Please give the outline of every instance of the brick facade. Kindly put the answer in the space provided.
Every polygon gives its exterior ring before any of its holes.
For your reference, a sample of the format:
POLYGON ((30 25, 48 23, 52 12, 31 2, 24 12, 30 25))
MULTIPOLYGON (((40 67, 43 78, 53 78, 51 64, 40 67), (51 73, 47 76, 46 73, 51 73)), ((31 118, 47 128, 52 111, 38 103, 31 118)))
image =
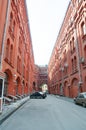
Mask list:
POLYGON ((3 95, 7 96, 8 94, 15 95, 19 94, 20 95, 29 94, 31 91, 32 93, 34 78, 34 58, 32 44, 28 18, 27 13, 25 0, 4 0, 6 1, 0 0, 0 79, 1 77, 4 81, 4 88, 3 95))
POLYGON ((86 91, 86 0, 71 0, 69 4, 60 30, 54 47, 49 63, 48 68, 48 80, 49 92, 55 94, 63 95, 69 97, 73 97, 77 96, 77 94, 81 92, 86 91))

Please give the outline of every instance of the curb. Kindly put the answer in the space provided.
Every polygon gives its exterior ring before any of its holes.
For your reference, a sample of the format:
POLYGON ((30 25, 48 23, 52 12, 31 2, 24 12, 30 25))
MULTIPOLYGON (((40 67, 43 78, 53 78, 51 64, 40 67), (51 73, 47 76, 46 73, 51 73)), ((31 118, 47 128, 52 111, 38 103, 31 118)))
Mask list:
POLYGON ((71 102, 73 102, 73 99, 66 97, 62 97, 56 96, 56 98, 66 101, 71 102))
POLYGON ((29 100, 29 98, 26 100, 21 102, 23 103, 21 103, 17 104, 17 106, 13 108, 3 115, 2 116, 0 119, 0 125, 10 116, 18 109, 23 105, 29 100))
POLYGON ((66 97, 57 95, 51 95, 54 96, 59 99, 70 102, 73 102, 73 98, 66 97))

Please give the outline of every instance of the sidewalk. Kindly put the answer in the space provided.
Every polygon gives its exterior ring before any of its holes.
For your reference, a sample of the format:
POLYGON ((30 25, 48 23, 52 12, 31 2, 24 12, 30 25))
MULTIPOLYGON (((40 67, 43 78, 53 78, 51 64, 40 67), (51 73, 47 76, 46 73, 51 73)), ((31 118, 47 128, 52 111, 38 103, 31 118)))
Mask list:
POLYGON ((27 101, 29 100, 29 96, 27 97, 26 97, 17 101, 18 102, 13 103, 10 105, 4 105, 3 107, 3 111, 1 115, 0 113, 0 124, 2 124, 4 120, 5 120, 14 112, 20 107, 27 101))
POLYGON ((73 98, 66 97, 64 96, 54 95, 55 97, 66 101, 73 102, 74 102, 73 99, 73 98))
POLYGON ((74 102, 73 99, 73 98, 66 97, 62 96, 57 97, 59 96, 56 97, 66 101, 73 102, 74 102))

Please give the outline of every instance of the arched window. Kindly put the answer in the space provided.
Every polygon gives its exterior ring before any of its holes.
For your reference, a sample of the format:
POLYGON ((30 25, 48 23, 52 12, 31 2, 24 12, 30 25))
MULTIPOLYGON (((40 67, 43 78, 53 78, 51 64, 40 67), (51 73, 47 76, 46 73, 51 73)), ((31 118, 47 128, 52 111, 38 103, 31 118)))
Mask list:
POLYGON ((6 56, 5 54, 6 59, 10 60, 9 59, 10 55, 9 51, 10 53, 10 41, 8 37, 6 47, 6 56))
POLYGON ((9 22, 10 20, 9 25, 9 33, 12 39, 14 40, 15 27, 15 20, 13 18, 13 13, 11 11, 10 15, 10 19, 9 22))
POLYGON ((20 69, 22 69, 21 66, 21 59, 19 59, 19 71, 21 75, 22 70, 20 69))
POLYGON ((19 55, 17 58, 17 70, 19 73, 19 55))
POLYGON ((74 69, 74 62, 72 58, 72 72, 74 69))
POLYGON ((74 68, 77 69, 77 60, 75 55, 74 60, 74 68))
POLYGON ((22 50, 21 47, 22 49, 22 40, 20 35, 19 37, 18 48, 19 53, 21 54, 22 50))
POLYGON ((79 4, 82 0, 78 0, 79 4))
POLYGON ((75 47, 74 36, 70 42, 70 47, 71 53, 72 55, 75 51, 75 47))
POLYGON ((13 21, 12 28, 12 32, 14 36, 15 30, 15 21, 13 21))
POLYGON ((12 65, 13 53, 13 45, 11 45, 10 52, 10 61, 12 65))
POLYGON ((70 40, 70 49, 72 55, 72 42, 70 40))
POLYGON ((12 27, 13 15, 11 11, 10 16, 10 29, 12 27))
POLYGON ((8 92, 8 88, 9 82, 8 83, 9 76, 5 71, 5 77, 4 90, 4 96, 7 96, 8 92))
POLYGON ((73 53, 75 50, 75 45, 74 38, 73 36, 72 41, 73 53))

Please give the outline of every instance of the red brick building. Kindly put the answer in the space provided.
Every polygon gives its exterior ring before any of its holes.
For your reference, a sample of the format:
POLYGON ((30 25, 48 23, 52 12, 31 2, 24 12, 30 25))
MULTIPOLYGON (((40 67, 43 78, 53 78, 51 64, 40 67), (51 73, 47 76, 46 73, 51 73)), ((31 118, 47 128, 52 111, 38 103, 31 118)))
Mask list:
POLYGON ((22 95, 32 92, 34 79, 34 60, 33 49, 32 44, 30 31, 29 22, 27 14, 27 9, 26 5, 25 0, 0 0, 0 87, 0 91, 2 94, 3 95, 7 96, 8 94, 15 95, 19 94, 22 95), (1 86, 4 86, 2 87, 4 88, 3 90, 1 86), (3 85, 2 85, 2 81, 3 81, 3 85))
POLYGON ((34 71, 35 73, 34 74, 35 82, 34 87, 34 91, 38 91, 39 89, 38 85, 39 79, 39 66, 37 65, 35 65, 35 70, 34 71))
POLYGON ((63 96, 73 97, 77 96, 77 94, 81 92, 86 91, 86 0, 71 0, 69 4, 60 30, 54 47, 49 63, 48 68, 48 80, 49 92, 54 94, 65 95, 63 96))
POLYGON ((35 81, 36 85, 35 83, 36 87, 36 90, 42 91, 42 87, 45 83, 47 86, 48 82, 48 72, 47 71, 48 67, 46 66, 41 66, 35 65, 35 81))

